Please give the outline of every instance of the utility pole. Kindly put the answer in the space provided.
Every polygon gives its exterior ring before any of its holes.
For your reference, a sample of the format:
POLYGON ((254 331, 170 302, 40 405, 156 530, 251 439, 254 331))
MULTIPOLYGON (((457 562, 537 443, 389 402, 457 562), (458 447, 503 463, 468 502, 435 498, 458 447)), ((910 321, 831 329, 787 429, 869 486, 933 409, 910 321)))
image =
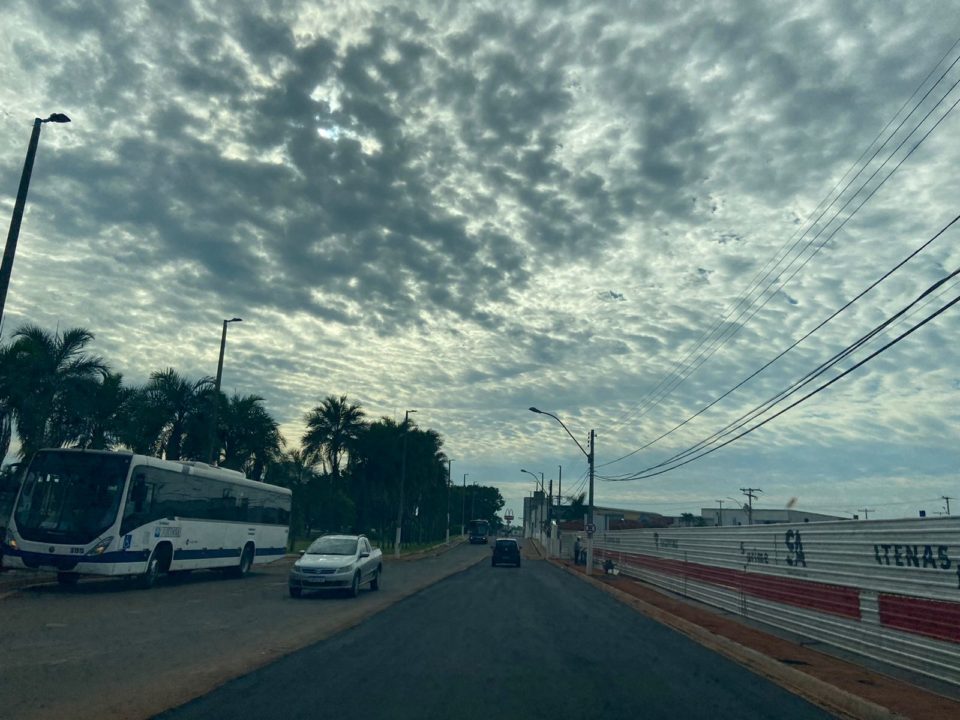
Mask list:
POLYGON ((464 473, 463 477, 462 498, 461 529, 461 536, 465 534, 465 506, 466 484, 468 473, 464 473))
POLYGON ((446 529, 446 536, 445 543, 449 545, 450 539, 450 495, 452 482, 451 475, 451 470, 453 459, 448 459, 447 495, 446 529))
POLYGON ((946 503, 946 515, 950 516, 950 506, 949 504, 951 499, 955 499, 954 497, 948 496, 941 496, 943 500, 944 499, 946 503))
POLYGON ((762 493, 763 491, 758 488, 740 488, 741 492, 748 497, 748 524, 752 526, 752 502, 757 496, 753 493, 762 493))
POLYGON ((548 485, 549 490, 548 493, 547 518, 548 529, 549 528, 553 513, 553 501, 552 486, 553 482, 551 478, 548 485))
POLYGON ((562 464, 558 468, 558 487, 557 502, 558 510, 562 509, 562 464))
POLYGON ((399 557, 402 537, 402 528, 404 497, 404 490, 406 469, 407 442, 409 426, 409 414, 418 412, 415 410, 406 410, 403 428, 403 443, 400 488, 397 522, 395 537, 395 557, 399 557))
POLYGON ((719 507, 718 521, 717 525, 722 527, 722 512, 724 501, 725 500, 716 500, 717 503, 718 501, 719 507))
MULTIPOLYGON (((589 468, 589 490, 588 523, 590 528, 594 528, 594 464, 595 430, 591 429, 589 441, 589 453, 587 457, 589 468)), ((587 532, 587 560, 586 575, 592 575, 593 563, 593 532, 587 532)))
POLYGON ((869 512, 871 512, 875 511, 874 509, 864 508, 860 509, 858 509, 858 512, 863 512, 864 514, 864 518, 865 520, 869 520, 869 512))

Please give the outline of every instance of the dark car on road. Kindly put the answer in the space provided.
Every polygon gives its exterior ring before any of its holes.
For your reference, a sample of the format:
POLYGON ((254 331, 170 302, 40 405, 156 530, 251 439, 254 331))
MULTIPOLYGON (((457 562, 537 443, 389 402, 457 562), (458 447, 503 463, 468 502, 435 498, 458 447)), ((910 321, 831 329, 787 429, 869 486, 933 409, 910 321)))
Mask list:
POLYGON ((492 567, 501 564, 508 564, 521 567, 520 545, 516 539, 504 538, 496 539, 493 549, 493 553, 491 561, 492 567))

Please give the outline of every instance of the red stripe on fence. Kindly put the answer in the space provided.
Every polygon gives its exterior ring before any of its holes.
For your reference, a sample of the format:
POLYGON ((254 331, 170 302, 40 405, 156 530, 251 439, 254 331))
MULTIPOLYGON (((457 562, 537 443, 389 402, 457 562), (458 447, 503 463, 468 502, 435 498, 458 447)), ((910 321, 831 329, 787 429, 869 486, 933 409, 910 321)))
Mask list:
POLYGON ((857 588, 833 585, 818 582, 710 566, 678 560, 636 554, 599 550, 600 557, 624 561, 672 576, 689 578, 737 590, 752 596, 780 603, 818 611, 842 617, 860 620, 860 592, 857 588))
POLYGON ((879 612, 881 623, 885 626, 955 643, 960 643, 960 603, 888 594, 880 594, 878 598, 879 602, 879 612))

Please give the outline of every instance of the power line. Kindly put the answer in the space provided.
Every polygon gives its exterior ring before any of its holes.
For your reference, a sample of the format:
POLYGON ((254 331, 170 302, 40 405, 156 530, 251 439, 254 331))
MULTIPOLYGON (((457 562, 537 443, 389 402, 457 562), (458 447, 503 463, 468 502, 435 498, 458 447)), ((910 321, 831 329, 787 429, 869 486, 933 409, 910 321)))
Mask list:
MULTIPOLYGON (((721 333, 706 350, 697 355, 684 376, 671 383, 673 378, 681 374, 679 370, 692 355, 696 354, 733 312, 751 297, 758 286, 768 278, 773 270, 797 245, 823 217, 829 208, 834 205, 879 153, 891 140, 960 59, 959 54, 903 119, 894 131, 888 136, 856 174, 823 210, 819 215, 793 243, 788 251, 777 258, 782 249, 774 254, 775 262, 768 270, 769 260, 753 279, 748 290, 701 338, 698 342, 653 389, 645 395, 634 409, 613 424, 615 428, 634 417, 642 416, 660 402, 703 364, 724 344, 754 317, 759 310, 816 255, 819 251, 859 210, 927 137, 930 131, 917 144, 857 207, 797 269, 738 327, 735 323, 745 314, 756 301, 751 299, 733 322, 733 329, 721 333), (759 284, 756 279, 762 274, 759 284)), ((944 94, 924 117, 904 138, 897 147, 863 184, 858 188, 787 266, 793 265, 812 244, 867 185, 952 91, 955 84, 944 94)), ((929 79, 944 60, 960 42, 959 37, 928 73, 924 79, 868 146, 811 214, 812 217, 878 140, 929 79)), ((761 297, 775 283, 776 278, 764 288, 757 297, 761 297)), ((785 248, 796 235, 796 231, 784 245, 785 248)), ((942 116, 934 128, 943 120, 942 116)))
MULTIPOLYGON (((776 290, 768 295, 757 307, 753 308, 746 320, 737 325, 744 313, 750 310, 749 305, 735 318, 730 330, 723 333, 703 352, 695 359, 696 365, 692 365, 687 373, 675 381, 648 409, 656 406, 664 398, 704 364, 723 345, 743 328, 789 281, 793 279, 874 195, 952 111, 960 101, 959 97, 916 144, 841 223, 816 247, 812 253, 781 282, 776 290)), ((910 137, 960 82, 960 77, 948 91, 891 153, 887 158, 834 215, 831 219, 804 247, 785 269, 789 269, 836 218, 902 147, 910 137)), ((775 283, 775 279, 759 294, 758 299, 775 283)))
MULTIPOLYGON (((934 319, 960 301, 959 295, 940 308, 866 357, 838 375, 781 410, 732 438, 708 448, 704 449, 693 457, 690 457, 667 468, 654 471, 673 461, 665 461, 627 476, 616 478, 602 477, 609 480, 630 480, 651 477, 665 473, 692 462, 725 446, 747 435, 822 391, 898 343, 934 319)), ((960 268, 958 268, 922 293, 908 308, 929 294, 948 280, 960 273, 960 268)), ((817 374, 833 364, 828 361, 817 374)), ((839 359, 847 354, 845 351, 834 357, 839 359)), ((864 337, 871 337, 878 331, 876 329, 864 337)), ((893 319, 888 319, 881 326, 887 326, 893 319)), ((907 309, 905 308, 893 317, 898 317, 907 309)), ((862 344, 862 339, 853 345, 862 344)), ((795 392, 800 388, 796 388, 789 393, 795 392)), ((780 397, 777 403, 785 399, 780 397)))
MULTIPOLYGON (((889 330, 912 316, 935 299, 941 296, 958 285, 960 281, 955 281, 937 295, 929 295, 925 292, 912 303, 849 346, 779 393, 753 409, 691 448, 677 454, 657 465, 659 467, 689 455, 704 446, 713 445, 718 439, 730 434, 778 404, 784 399, 809 383, 858 349, 864 347, 877 337, 881 331, 889 330)), ((937 282, 938 284, 956 276, 956 272, 937 282)))
POLYGON ((922 252, 960 220, 960 215, 957 215, 934 235, 849 301, 769 361, 760 367, 724 393, 672 428, 640 447, 616 459, 602 464, 597 467, 605 467, 628 458, 649 447, 681 428, 720 402, 775 363, 854 304, 922 252))

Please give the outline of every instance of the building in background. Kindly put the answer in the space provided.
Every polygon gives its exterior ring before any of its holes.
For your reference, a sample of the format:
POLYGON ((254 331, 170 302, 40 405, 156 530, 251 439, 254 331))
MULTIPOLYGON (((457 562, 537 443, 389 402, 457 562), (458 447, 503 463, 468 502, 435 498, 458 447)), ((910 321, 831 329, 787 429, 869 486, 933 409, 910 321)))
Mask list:
MULTIPOLYGON (((792 509, 765 509, 753 508, 753 525, 784 523, 818 522, 851 519, 844 517, 792 509)), ((735 506, 721 508, 701 508, 701 516, 707 526, 737 526, 750 524, 749 512, 744 508, 735 506)))

